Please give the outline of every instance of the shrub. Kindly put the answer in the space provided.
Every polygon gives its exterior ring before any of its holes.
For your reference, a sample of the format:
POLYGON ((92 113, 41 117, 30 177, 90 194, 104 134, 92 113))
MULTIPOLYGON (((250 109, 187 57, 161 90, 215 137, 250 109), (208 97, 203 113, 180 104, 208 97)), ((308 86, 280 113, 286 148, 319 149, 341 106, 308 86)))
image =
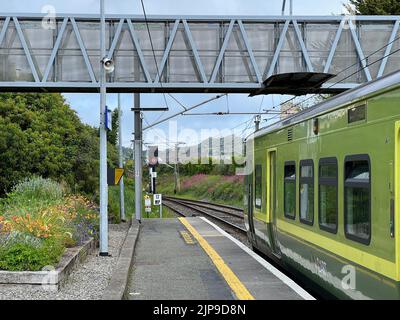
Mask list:
POLYGON ((28 234, 25 234, 21 232, 17 231, 13 231, 9 233, 1 232, 1 228, 0 231, 0 248, 3 248, 12 245, 20 243, 26 244, 35 247, 40 247, 41 243, 40 239, 34 237, 28 234))
POLYGON ((53 201, 61 200, 65 193, 65 188, 61 184, 49 179, 45 179, 41 177, 32 177, 32 178, 24 180, 16 185, 12 190, 12 192, 7 195, 10 200, 28 201, 34 199, 34 200, 53 201))
POLYGON ((12 271, 25 271, 23 270, 36 271, 41 270, 44 266, 57 264, 64 250, 64 248, 61 243, 53 240, 45 240, 38 246, 24 242, 13 242, 6 246, 0 247, 0 269, 12 271))

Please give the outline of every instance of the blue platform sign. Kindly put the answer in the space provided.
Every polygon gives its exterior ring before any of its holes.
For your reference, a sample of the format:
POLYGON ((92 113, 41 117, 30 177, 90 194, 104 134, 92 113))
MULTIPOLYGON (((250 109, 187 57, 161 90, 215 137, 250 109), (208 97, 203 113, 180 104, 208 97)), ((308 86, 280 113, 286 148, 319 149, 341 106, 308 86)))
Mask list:
POLYGON ((110 131, 112 130, 112 112, 106 105, 105 120, 105 128, 110 131))

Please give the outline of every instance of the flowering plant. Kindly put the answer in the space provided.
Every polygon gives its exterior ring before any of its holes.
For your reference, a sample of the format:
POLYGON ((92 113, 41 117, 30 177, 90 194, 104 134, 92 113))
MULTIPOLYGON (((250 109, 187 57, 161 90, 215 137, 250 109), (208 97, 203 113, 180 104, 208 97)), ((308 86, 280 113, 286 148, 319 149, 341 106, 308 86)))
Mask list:
POLYGON ((23 186, 16 187, 0 212, 0 269, 15 270, 23 270, 27 263, 18 257, 18 252, 22 252, 33 259, 29 268, 36 270, 43 261, 57 261, 55 252, 60 256, 65 248, 81 244, 91 237, 97 237, 98 231, 98 212, 95 204, 83 196, 79 195, 65 195, 64 191, 60 192, 52 191, 52 195, 48 198, 45 192, 39 187, 42 183, 47 191, 49 186, 58 184, 42 179, 38 182, 23 181, 23 186), (19 265, 16 261, 20 261, 19 265))

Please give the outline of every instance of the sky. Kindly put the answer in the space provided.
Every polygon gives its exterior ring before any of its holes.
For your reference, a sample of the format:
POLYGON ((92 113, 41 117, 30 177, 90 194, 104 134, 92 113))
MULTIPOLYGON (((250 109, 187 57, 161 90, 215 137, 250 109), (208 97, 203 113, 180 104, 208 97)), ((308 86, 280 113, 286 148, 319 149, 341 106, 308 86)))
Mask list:
MULTIPOLYGON (((147 15, 277 15, 281 14, 282 0, 144 0, 147 15)), ((45 5, 53 5, 57 13, 88 13, 97 14, 99 9, 99 0, 27 0, 9 1, 1 0, 1 12, 30 13, 40 13, 45 5)), ((230 110, 232 112, 257 112, 261 109, 267 109, 280 103, 285 97, 277 95, 250 98, 242 94, 230 94, 228 98, 224 97, 199 108, 192 112, 213 112, 230 110)), ((187 129, 192 129, 198 132, 202 129, 220 129, 237 127, 236 131, 246 129, 245 122, 253 116, 239 116, 181 116, 176 118, 178 130, 187 129)), ((76 110, 82 121, 93 126, 99 126, 99 94, 64 94, 63 95, 72 108, 76 110)), ((294 15, 323 15, 342 14, 343 3, 348 0, 293 0, 293 7, 294 15)), ((122 126, 123 130, 122 139, 124 146, 130 146, 133 129, 133 114, 130 110, 133 105, 133 94, 121 94, 123 117, 122 126)), ((106 13, 127 14, 143 14, 139 0, 106 0, 106 13)), ((165 113, 146 113, 144 125, 183 110, 170 96, 166 95, 169 111, 165 113)), ((174 97, 187 107, 191 106, 215 96, 210 94, 174 94, 174 97)), ((142 107, 165 106, 164 97, 160 94, 141 94, 141 101, 142 107)), ((107 94, 107 105, 113 110, 117 105, 117 94, 107 94)), ((189 143, 194 143, 194 135, 187 134, 181 137, 189 143)), ((154 131, 148 130, 144 142, 153 142, 151 135, 154 131)), ((169 123, 156 127, 164 131, 168 129, 169 123)))

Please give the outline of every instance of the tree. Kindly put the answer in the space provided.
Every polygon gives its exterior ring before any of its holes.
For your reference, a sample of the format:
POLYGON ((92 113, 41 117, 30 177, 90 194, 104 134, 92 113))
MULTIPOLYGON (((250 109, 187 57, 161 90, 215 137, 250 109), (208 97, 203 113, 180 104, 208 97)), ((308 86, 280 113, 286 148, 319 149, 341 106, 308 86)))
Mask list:
POLYGON ((349 12, 353 12, 353 8, 350 6, 354 6, 355 13, 361 15, 400 15, 400 0, 350 0, 350 5, 345 3, 345 7, 349 12))
MULTIPOLYGON (((75 111, 71 109, 60 94, 8 94, 2 93, 0 97, 0 196, 9 191, 19 180, 33 175, 37 175, 65 182, 74 190, 89 193, 95 193, 98 186, 99 164, 99 138, 96 129, 82 123, 75 111)), ((117 162, 117 154, 114 146, 108 143, 108 154, 110 166, 117 162)))

